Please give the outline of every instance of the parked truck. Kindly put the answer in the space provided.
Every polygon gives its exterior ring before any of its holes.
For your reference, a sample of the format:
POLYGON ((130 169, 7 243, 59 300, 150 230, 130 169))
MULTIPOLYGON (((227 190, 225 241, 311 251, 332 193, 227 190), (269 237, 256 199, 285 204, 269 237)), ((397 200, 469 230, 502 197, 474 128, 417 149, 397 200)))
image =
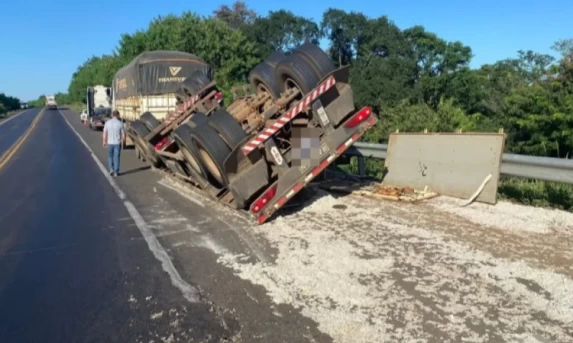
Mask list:
POLYGON ((153 113, 154 108, 138 105, 147 102, 149 95, 138 95, 138 91, 157 87, 152 77, 139 69, 139 75, 128 78, 125 70, 120 70, 114 80, 114 84, 120 86, 121 91, 114 90, 116 105, 121 102, 137 105, 139 110, 129 113, 130 123, 128 133, 134 142, 139 155, 157 168, 165 168, 178 177, 186 180, 213 198, 237 210, 246 211, 259 223, 263 223, 307 185, 377 122, 376 116, 368 106, 356 111, 347 66, 336 68, 330 58, 314 44, 308 43, 297 48, 288 57, 276 51, 252 70, 249 76, 250 84, 232 89, 234 101, 224 109, 220 100, 221 96, 207 66, 197 68, 181 81, 179 89, 169 88, 171 104, 178 109, 167 114, 162 106, 158 114, 153 113))
POLYGON ((57 110, 57 103, 54 95, 47 95, 45 98, 45 104, 48 110, 57 110))
POLYGON ((89 127, 94 130, 102 129, 105 124, 105 122, 111 118, 112 106, 111 98, 112 94, 111 88, 101 85, 90 87, 88 87, 86 91, 87 118, 89 127))
MULTIPOLYGON (((132 132, 131 125, 140 119, 149 122, 153 121, 160 122, 170 113, 176 110, 178 101, 183 100, 184 96, 181 92, 181 85, 183 81, 194 73, 198 73, 210 80, 212 76, 211 67, 204 61, 193 54, 176 51, 151 51, 142 53, 115 74, 113 81, 112 94, 112 108, 119 111, 127 130, 132 132)), ((132 135, 128 135, 127 146, 133 146, 132 135)))

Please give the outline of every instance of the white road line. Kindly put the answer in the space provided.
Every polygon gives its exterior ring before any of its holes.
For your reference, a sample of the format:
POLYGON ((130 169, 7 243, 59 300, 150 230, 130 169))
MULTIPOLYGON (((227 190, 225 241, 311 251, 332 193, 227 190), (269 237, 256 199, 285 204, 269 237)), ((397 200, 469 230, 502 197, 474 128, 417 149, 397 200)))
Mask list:
POLYGON ((24 113, 30 110, 28 109, 11 116, 8 118, 2 121, 0 121, 0 126, 5 124, 18 116, 19 116, 24 113))
POLYGON ((77 131, 73 127, 61 111, 58 111, 71 129, 76 135, 90 153, 93 159, 103 174, 119 197, 123 202, 125 207, 146 241, 150 250, 161 263, 163 269, 170 277, 172 284, 180 290, 189 302, 196 303, 200 301, 200 294, 199 290, 192 286, 183 279, 173 264, 168 254, 157 239, 149 226, 144 220, 135 207, 126 197, 125 193, 122 191, 110 175, 89 146, 77 131))

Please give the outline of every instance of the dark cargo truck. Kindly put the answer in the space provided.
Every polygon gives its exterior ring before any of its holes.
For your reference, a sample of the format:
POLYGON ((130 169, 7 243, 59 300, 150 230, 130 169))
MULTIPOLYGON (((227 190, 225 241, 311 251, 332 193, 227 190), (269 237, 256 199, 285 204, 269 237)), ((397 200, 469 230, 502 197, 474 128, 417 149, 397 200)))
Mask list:
MULTIPOLYGON (((126 128, 130 129, 133 123, 141 119, 147 122, 162 122, 169 113, 177 109, 177 94, 181 88, 182 81, 197 72, 210 79, 212 71, 210 65, 193 54, 176 51, 151 51, 142 53, 115 74, 112 87, 112 108, 120 111, 121 117, 125 122, 126 128)), ((127 145, 134 144, 133 140, 129 136, 127 145)))

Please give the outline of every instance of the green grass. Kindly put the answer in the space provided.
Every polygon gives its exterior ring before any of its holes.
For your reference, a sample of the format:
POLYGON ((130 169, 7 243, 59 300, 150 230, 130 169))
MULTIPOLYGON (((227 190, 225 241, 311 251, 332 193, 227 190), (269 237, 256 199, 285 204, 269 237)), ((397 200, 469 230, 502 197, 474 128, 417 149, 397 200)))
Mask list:
POLYGON ((498 193, 501 199, 513 200, 528 205, 543 207, 552 207, 567 210, 573 210, 573 185, 563 184, 559 183, 525 179, 512 177, 506 177, 502 176, 498 188, 498 193))

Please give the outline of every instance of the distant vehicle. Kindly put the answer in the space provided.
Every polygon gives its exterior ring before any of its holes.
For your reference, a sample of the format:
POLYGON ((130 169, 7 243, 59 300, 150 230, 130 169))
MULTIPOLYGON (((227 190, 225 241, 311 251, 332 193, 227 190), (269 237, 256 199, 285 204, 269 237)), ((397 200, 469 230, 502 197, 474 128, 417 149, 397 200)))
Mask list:
POLYGON ((80 113, 80 118, 81 122, 85 122, 88 118, 88 111, 89 110, 85 109, 80 113))
POLYGON ((111 95, 111 88, 101 85, 97 85, 92 87, 88 87, 86 91, 86 100, 88 116, 89 117, 93 116, 95 109, 100 108, 112 108, 111 95))
POLYGON ((46 107, 50 110, 57 110, 58 108, 57 103, 55 99, 55 96, 46 96, 46 103, 45 101, 46 107))
POLYGON ((93 114, 87 117, 89 117, 89 125, 90 129, 94 130, 98 130, 103 129, 104 125, 107 120, 111 119, 112 110, 111 107, 98 107, 93 110, 93 114))
POLYGON ((21 103, 21 109, 27 109, 28 107, 28 103, 21 103))

